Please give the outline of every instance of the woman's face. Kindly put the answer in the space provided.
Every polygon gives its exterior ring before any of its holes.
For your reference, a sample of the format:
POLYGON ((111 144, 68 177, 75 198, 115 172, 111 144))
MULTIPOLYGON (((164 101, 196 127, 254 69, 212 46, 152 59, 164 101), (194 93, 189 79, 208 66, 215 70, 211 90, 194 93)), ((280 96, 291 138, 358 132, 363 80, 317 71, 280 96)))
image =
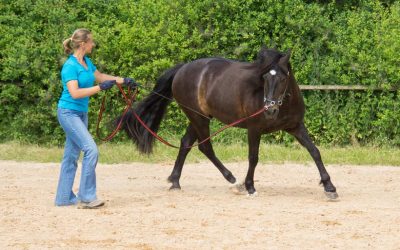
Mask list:
POLYGON ((87 41, 82 44, 84 45, 82 45, 85 52, 85 54, 89 54, 93 51, 92 50, 96 45, 94 41, 93 40, 92 34, 88 36, 89 39, 87 41))

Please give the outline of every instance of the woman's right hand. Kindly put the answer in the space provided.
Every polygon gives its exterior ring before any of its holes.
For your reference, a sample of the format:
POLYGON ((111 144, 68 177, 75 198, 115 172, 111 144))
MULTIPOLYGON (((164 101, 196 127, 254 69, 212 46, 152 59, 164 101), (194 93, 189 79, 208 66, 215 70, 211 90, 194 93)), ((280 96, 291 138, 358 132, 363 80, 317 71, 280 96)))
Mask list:
POLYGON ((124 85, 133 89, 137 87, 138 87, 138 83, 132 78, 130 78, 126 77, 128 78, 123 78, 123 83, 124 85))
POLYGON ((116 80, 107 80, 99 84, 100 89, 103 90, 107 90, 111 88, 116 84, 116 80))

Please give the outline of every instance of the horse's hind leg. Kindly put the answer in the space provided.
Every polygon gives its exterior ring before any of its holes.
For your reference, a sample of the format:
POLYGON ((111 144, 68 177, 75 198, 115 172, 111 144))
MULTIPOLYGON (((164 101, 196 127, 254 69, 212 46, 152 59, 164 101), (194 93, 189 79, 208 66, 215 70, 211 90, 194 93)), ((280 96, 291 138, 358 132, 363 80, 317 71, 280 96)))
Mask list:
POLYGON ((321 178, 321 183, 323 184, 327 197, 331 199, 335 199, 338 197, 335 186, 332 183, 329 175, 323 164, 320 153, 318 149, 314 144, 309 136, 308 132, 304 125, 304 123, 300 123, 298 126, 293 129, 287 130, 286 131, 294 136, 298 140, 300 144, 306 148, 312 157, 316 164, 320 174, 321 178))
POLYGON ((179 181, 184 163, 185 160, 187 155, 191 149, 192 144, 196 141, 197 137, 196 133, 194 129, 190 124, 187 128, 185 135, 182 138, 178 156, 177 157, 173 170, 171 174, 168 178, 168 181, 172 183, 172 185, 169 189, 179 189, 181 188, 179 182, 179 181))

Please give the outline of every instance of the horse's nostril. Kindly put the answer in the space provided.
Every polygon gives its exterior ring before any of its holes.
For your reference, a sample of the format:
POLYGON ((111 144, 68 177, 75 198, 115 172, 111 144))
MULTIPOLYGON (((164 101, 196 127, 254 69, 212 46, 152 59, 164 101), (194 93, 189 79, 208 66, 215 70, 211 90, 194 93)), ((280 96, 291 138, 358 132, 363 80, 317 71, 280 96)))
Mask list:
POLYGON ((279 112, 279 108, 275 107, 271 107, 267 110, 266 110, 265 114, 267 118, 271 118, 275 119, 277 116, 279 112))
POLYGON ((271 108, 267 110, 267 114, 272 115, 274 115, 277 111, 277 109, 275 108, 271 108))

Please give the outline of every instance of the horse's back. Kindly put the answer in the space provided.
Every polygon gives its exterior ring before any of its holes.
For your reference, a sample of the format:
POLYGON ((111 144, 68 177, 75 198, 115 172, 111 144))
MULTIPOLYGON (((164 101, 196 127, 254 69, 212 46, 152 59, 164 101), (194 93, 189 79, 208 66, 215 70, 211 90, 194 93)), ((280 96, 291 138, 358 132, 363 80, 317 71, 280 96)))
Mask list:
POLYGON ((223 120, 230 120, 230 118, 218 117, 221 115, 228 114, 229 117, 234 113, 239 116, 243 113, 242 105, 240 104, 242 100, 241 93, 244 88, 243 84, 248 84, 248 77, 254 73, 248 69, 249 64, 222 58, 203 58, 186 64, 179 69, 174 78, 172 88, 174 97, 177 102, 201 112, 205 115, 216 117, 223 120))
POLYGON ((222 58, 201 58, 203 59, 198 59, 191 62, 187 63, 180 68, 175 77, 179 81, 181 79, 190 79, 190 81, 196 81, 203 74, 212 72, 213 76, 221 74, 233 64, 236 62, 234 61, 222 58))

